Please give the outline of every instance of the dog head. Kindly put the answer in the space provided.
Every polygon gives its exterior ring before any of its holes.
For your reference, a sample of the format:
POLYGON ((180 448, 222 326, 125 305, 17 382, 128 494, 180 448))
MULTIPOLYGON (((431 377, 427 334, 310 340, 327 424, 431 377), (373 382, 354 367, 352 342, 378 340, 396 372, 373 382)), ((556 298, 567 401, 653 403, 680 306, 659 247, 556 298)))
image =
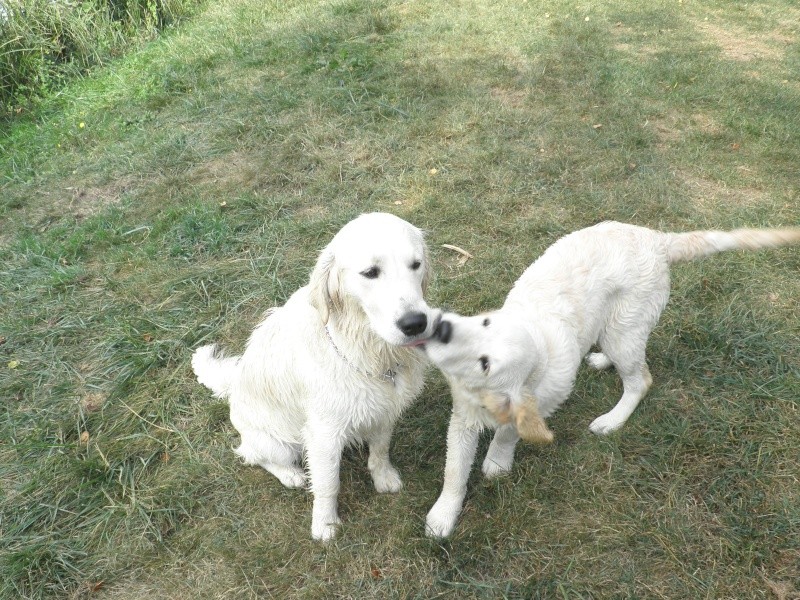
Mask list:
POLYGON ((547 443, 552 441, 553 436, 538 412, 537 402, 529 390, 528 381, 543 358, 533 337, 517 319, 499 311, 470 317, 447 313, 442 316, 431 338, 425 342, 425 349, 432 362, 446 375, 460 386, 476 393, 481 403, 499 423, 513 422, 522 438, 534 442, 547 443))
POLYGON ((309 280, 310 298, 325 324, 331 317, 340 318, 364 314, 371 330, 386 342, 393 345, 412 345, 433 335, 437 312, 430 308, 424 299, 431 273, 427 246, 420 230, 396 216, 385 213, 372 213, 362 215, 344 226, 321 253, 309 280))

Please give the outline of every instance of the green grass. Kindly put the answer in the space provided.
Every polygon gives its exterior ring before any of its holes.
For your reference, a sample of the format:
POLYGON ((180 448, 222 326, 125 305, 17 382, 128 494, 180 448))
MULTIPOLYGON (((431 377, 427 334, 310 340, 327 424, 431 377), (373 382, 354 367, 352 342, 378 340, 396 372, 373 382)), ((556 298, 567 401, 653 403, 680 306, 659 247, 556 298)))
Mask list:
POLYGON ((424 517, 441 489, 449 398, 443 379, 432 371, 425 392, 400 423, 391 451, 407 487, 396 497, 374 494, 361 449, 347 451, 342 469, 341 534, 329 547, 310 541, 310 495, 284 489, 263 470, 242 466, 230 450, 238 442, 224 405, 193 380, 188 361, 193 348, 214 339, 239 350, 262 313, 305 283, 317 252, 343 223, 363 211, 389 210, 427 230, 436 272, 430 301, 465 312, 497 307, 520 272, 563 233, 609 218, 673 230, 800 224, 800 46, 797 7, 788 0, 740 3, 718 1, 637 3, 632 0, 414 3, 375 0, 266 2, 221 0, 161 38, 68 87, 4 127, 0 146, 0 597, 27 598, 794 598, 800 588, 800 343, 798 250, 722 256, 674 268, 673 297, 649 345, 654 388, 622 432, 600 439, 587 432, 588 422, 614 405, 622 389, 616 375, 580 371, 573 397, 550 422, 558 441, 546 449, 521 446, 510 478, 486 483, 476 470, 454 538, 439 544, 424 537, 424 517), (460 245, 476 257, 462 267, 443 243, 460 245))

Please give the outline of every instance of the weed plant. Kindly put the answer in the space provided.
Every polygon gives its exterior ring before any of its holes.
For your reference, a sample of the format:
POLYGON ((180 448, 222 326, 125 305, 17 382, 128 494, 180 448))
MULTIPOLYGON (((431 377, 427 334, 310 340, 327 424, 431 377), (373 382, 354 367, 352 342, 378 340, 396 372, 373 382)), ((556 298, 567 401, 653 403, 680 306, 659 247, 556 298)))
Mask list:
POLYGON ((199 3, 194 0, 31 0, 3 0, 0 4, 0 119, 17 115, 29 108, 31 103, 61 89, 66 81, 114 58, 133 45, 151 39, 161 30, 193 12, 199 3))

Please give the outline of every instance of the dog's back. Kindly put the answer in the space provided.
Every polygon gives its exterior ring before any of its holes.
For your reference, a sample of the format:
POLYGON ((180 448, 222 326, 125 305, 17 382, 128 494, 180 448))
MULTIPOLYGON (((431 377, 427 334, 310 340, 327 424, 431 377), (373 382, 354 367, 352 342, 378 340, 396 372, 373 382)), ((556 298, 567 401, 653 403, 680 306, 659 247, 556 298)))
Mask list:
POLYGON ((740 229, 732 231, 697 231, 685 233, 668 233, 619 222, 605 222, 574 232, 560 239, 525 271, 508 295, 504 308, 527 314, 532 319, 542 322, 554 320, 568 326, 576 335, 579 352, 584 353, 596 342, 611 344, 610 339, 635 336, 646 339, 668 301, 670 292, 669 268, 672 263, 700 258, 724 251, 739 249, 753 250, 800 243, 800 228, 770 229, 740 229))
POLYGON ((800 228, 768 229, 741 229, 730 231, 696 231, 685 233, 668 233, 628 224, 609 221, 568 234, 556 242, 524 272, 509 294, 505 305, 526 304, 533 295, 540 306, 556 308, 562 312, 570 301, 577 301, 585 312, 593 312, 596 307, 607 306, 623 291, 640 289, 643 296, 649 296, 653 291, 651 284, 656 284, 659 288, 668 283, 668 266, 675 262, 692 260, 735 249, 756 250, 800 243, 800 228))
POLYGON ((669 267, 667 238, 663 233, 641 227, 613 222, 605 222, 567 235, 554 244, 524 272, 508 295, 504 308, 522 311, 539 321, 554 318, 569 325, 575 331, 582 353, 597 340, 601 330, 614 318, 625 318, 628 307, 650 305, 659 313, 669 297, 669 267))

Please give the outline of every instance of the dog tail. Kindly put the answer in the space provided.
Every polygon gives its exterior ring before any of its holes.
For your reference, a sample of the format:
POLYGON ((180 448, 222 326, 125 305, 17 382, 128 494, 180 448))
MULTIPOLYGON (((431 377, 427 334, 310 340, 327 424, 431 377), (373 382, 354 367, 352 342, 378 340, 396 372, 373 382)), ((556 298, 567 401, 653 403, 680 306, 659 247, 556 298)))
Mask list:
POLYGON ((731 231, 699 231, 684 233, 667 233, 668 259, 670 263, 692 260, 724 251, 738 249, 756 250, 763 248, 774 248, 787 245, 800 244, 800 228, 787 228, 783 229, 739 229, 731 231))
POLYGON ((193 370, 199 382, 210 389, 216 397, 223 398, 228 397, 232 383, 238 375, 240 357, 225 357, 223 351, 215 344, 200 347, 194 352, 191 362, 193 370))

